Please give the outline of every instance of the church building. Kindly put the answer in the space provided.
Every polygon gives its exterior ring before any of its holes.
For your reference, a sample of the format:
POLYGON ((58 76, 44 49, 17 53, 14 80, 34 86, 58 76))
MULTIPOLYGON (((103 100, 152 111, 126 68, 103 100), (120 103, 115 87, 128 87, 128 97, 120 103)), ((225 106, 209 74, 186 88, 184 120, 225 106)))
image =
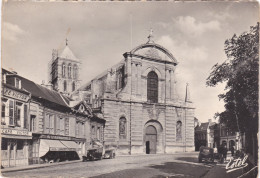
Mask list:
POLYGON ((178 65, 177 61, 171 52, 153 41, 151 33, 148 37, 148 42, 140 45, 130 51, 123 54, 123 60, 98 76, 72 93, 73 99, 82 100, 90 103, 93 109, 100 112, 106 121, 104 132, 104 145, 117 148, 117 154, 145 154, 168 153, 191 151, 194 150, 194 108, 193 104, 190 100, 188 85, 186 87, 186 97, 181 100, 178 96, 176 89, 176 83, 175 70, 178 65))
POLYGON ((80 84, 79 75, 79 67, 81 63, 79 59, 75 57, 75 56, 71 50, 68 45, 68 41, 66 38, 66 45, 63 50, 59 51, 57 50, 53 50, 52 57, 52 59, 49 65, 49 67, 50 73, 49 71, 50 78, 49 80, 54 90, 58 91, 64 94, 68 94, 74 91, 78 88, 80 84))

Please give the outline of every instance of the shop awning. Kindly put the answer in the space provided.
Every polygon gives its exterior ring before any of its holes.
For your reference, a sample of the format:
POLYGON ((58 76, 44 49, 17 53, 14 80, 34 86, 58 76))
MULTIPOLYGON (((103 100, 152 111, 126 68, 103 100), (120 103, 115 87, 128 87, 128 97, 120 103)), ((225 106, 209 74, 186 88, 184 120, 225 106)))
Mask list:
POLYGON ((32 136, 24 136, 20 135, 22 136, 18 135, 6 135, 2 134, 1 137, 4 138, 18 139, 29 140, 27 139, 32 139, 32 136))
POLYGON ((76 151, 80 148, 79 147, 75 142, 71 141, 66 141, 54 140, 44 139, 40 139, 40 143, 39 156, 40 157, 44 156, 48 151, 76 151))
POLYGON ((79 145, 73 141, 65 141, 61 140, 63 141, 59 141, 68 148, 75 149, 80 149, 80 145, 79 145))

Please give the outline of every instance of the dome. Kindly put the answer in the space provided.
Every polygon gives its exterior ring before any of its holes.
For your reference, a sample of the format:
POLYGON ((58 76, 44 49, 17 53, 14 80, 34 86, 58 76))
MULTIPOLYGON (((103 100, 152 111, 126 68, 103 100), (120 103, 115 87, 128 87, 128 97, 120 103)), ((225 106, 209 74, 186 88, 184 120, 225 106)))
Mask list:
POLYGON ((172 63, 177 64, 177 61, 173 55, 165 48, 160 45, 157 44, 152 42, 148 42, 148 43, 137 46, 137 47, 130 51, 131 54, 134 54, 142 56, 159 60, 166 61, 172 63))

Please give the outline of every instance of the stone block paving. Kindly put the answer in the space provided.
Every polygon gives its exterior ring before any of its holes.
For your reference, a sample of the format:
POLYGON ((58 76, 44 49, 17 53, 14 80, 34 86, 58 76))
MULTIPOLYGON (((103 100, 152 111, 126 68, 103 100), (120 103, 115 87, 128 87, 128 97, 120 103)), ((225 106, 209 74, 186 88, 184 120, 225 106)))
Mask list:
POLYGON ((111 159, 98 161, 72 163, 74 164, 59 165, 48 167, 23 171, 9 172, 2 174, 5 177, 51 177, 55 178, 66 177, 70 178, 75 177, 89 177, 120 178, 129 178, 172 177, 188 177, 186 178, 195 177, 202 177, 207 174, 210 169, 215 166, 214 164, 202 163, 204 164, 198 163, 197 157, 198 153, 180 153, 173 155, 146 155, 134 156, 116 157, 115 159, 111 159))

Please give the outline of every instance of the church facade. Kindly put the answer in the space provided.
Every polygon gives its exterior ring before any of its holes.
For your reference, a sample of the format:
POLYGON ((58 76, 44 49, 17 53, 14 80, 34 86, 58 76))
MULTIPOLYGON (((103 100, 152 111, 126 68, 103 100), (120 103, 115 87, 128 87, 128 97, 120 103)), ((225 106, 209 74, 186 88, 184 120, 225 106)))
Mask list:
POLYGON ((104 130, 104 144, 111 147, 112 146, 117 149, 117 154, 146 154, 167 153, 182 152, 194 150, 194 108, 189 96, 188 84, 186 88, 186 97, 181 100, 178 96, 176 89, 176 83, 175 70, 178 63, 174 56, 166 49, 152 41, 152 35, 149 35, 147 43, 138 46, 129 52, 123 53, 124 59, 113 67, 98 76, 72 93, 72 97, 77 100, 82 100, 86 101, 92 105, 93 110, 99 110, 106 122, 104 130))

